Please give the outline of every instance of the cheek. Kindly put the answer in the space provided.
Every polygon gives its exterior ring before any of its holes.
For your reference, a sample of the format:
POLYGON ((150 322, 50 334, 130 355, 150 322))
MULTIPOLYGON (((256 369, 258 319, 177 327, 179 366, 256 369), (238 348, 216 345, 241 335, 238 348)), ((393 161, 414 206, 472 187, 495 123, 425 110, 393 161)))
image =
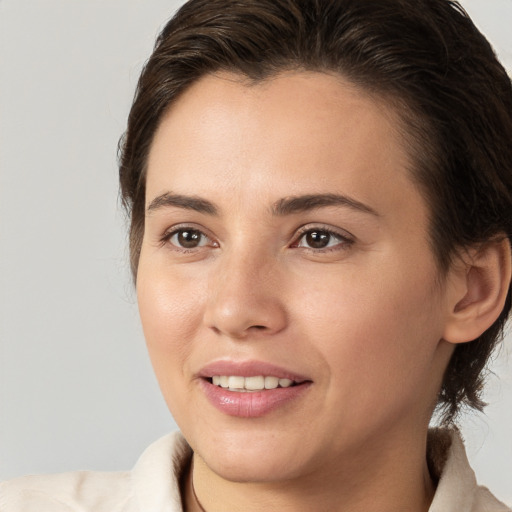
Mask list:
POLYGON ((405 385, 411 391, 411 395, 427 382, 432 371, 432 362, 442 331, 442 318, 435 289, 435 270, 428 262, 410 271, 398 262, 387 265, 379 265, 378 272, 354 266, 335 278, 322 280, 322 287, 312 275, 308 293, 303 293, 300 306, 303 330, 308 332, 307 338, 316 340, 317 355, 324 361, 334 393, 351 393, 357 388, 358 400, 375 403, 384 399, 394 400, 393 395, 406 399, 405 385))
POLYGON ((201 306, 203 293, 200 288, 194 289, 190 284, 190 279, 171 278, 165 270, 159 272, 157 264, 145 266, 141 260, 137 283, 137 294, 140 316, 148 350, 157 378, 166 398, 168 394, 166 390, 174 388, 184 382, 183 373, 186 369, 185 364, 189 357, 192 350, 192 342, 201 323, 202 311, 201 306))

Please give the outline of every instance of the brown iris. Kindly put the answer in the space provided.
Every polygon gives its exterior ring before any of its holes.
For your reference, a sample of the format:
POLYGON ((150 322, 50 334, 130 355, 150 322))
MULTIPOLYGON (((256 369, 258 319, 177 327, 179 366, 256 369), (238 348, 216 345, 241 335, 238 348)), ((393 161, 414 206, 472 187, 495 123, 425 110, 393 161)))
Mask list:
POLYGON ((317 249, 325 248, 329 244, 331 237, 330 233, 323 231, 309 231, 305 236, 306 242, 309 247, 317 249))
POLYGON ((196 248, 200 244, 202 235, 201 231, 195 230, 183 230, 177 233, 177 240, 180 246, 184 248, 196 248))

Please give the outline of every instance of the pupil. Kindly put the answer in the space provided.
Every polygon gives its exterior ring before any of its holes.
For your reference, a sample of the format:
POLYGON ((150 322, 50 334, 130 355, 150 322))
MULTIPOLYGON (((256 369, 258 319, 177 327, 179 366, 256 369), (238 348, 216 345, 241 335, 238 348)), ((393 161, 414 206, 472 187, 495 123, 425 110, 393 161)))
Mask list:
POLYGON ((307 233, 306 238, 307 243, 310 247, 319 249, 327 246, 330 240, 330 234, 325 232, 319 231, 314 231, 307 233))
POLYGON ((201 235, 199 231, 193 230, 189 230, 185 231, 178 232, 178 241, 181 246, 185 248, 194 248, 198 246, 200 242, 201 235))

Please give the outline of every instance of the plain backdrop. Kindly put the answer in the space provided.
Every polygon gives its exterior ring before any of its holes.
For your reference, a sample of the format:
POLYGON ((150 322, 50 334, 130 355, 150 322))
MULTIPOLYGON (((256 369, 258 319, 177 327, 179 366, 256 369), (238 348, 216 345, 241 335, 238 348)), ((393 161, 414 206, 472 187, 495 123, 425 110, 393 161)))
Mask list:
MULTIPOLYGON (((128 470, 149 443, 176 427, 162 399, 145 350, 127 260, 125 221, 118 199, 116 144, 124 128, 137 77, 160 28, 182 2, 166 0, 0 0, 0 479, 29 473, 56 472, 79 469, 128 470)), ((490 379, 486 397, 490 404, 485 415, 466 415, 461 423, 470 458, 480 482, 490 487, 499 497, 512 505, 512 339, 510 335, 492 368, 496 375, 490 379)), ((512 70, 512 0, 466 0, 462 3, 495 47, 502 61, 512 70)))

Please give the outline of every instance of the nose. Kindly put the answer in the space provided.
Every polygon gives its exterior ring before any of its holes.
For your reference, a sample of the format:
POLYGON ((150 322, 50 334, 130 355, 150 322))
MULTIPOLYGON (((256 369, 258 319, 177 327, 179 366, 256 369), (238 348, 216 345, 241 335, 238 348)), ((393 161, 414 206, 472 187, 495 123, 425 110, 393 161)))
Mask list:
POLYGON ((205 324, 217 333, 236 339, 243 339, 253 336, 263 336, 278 333, 286 327, 288 315, 284 304, 283 289, 277 266, 277 260, 250 255, 238 255, 223 259, 216 267, 209 280, 208 298, 204 316, 205 324))

